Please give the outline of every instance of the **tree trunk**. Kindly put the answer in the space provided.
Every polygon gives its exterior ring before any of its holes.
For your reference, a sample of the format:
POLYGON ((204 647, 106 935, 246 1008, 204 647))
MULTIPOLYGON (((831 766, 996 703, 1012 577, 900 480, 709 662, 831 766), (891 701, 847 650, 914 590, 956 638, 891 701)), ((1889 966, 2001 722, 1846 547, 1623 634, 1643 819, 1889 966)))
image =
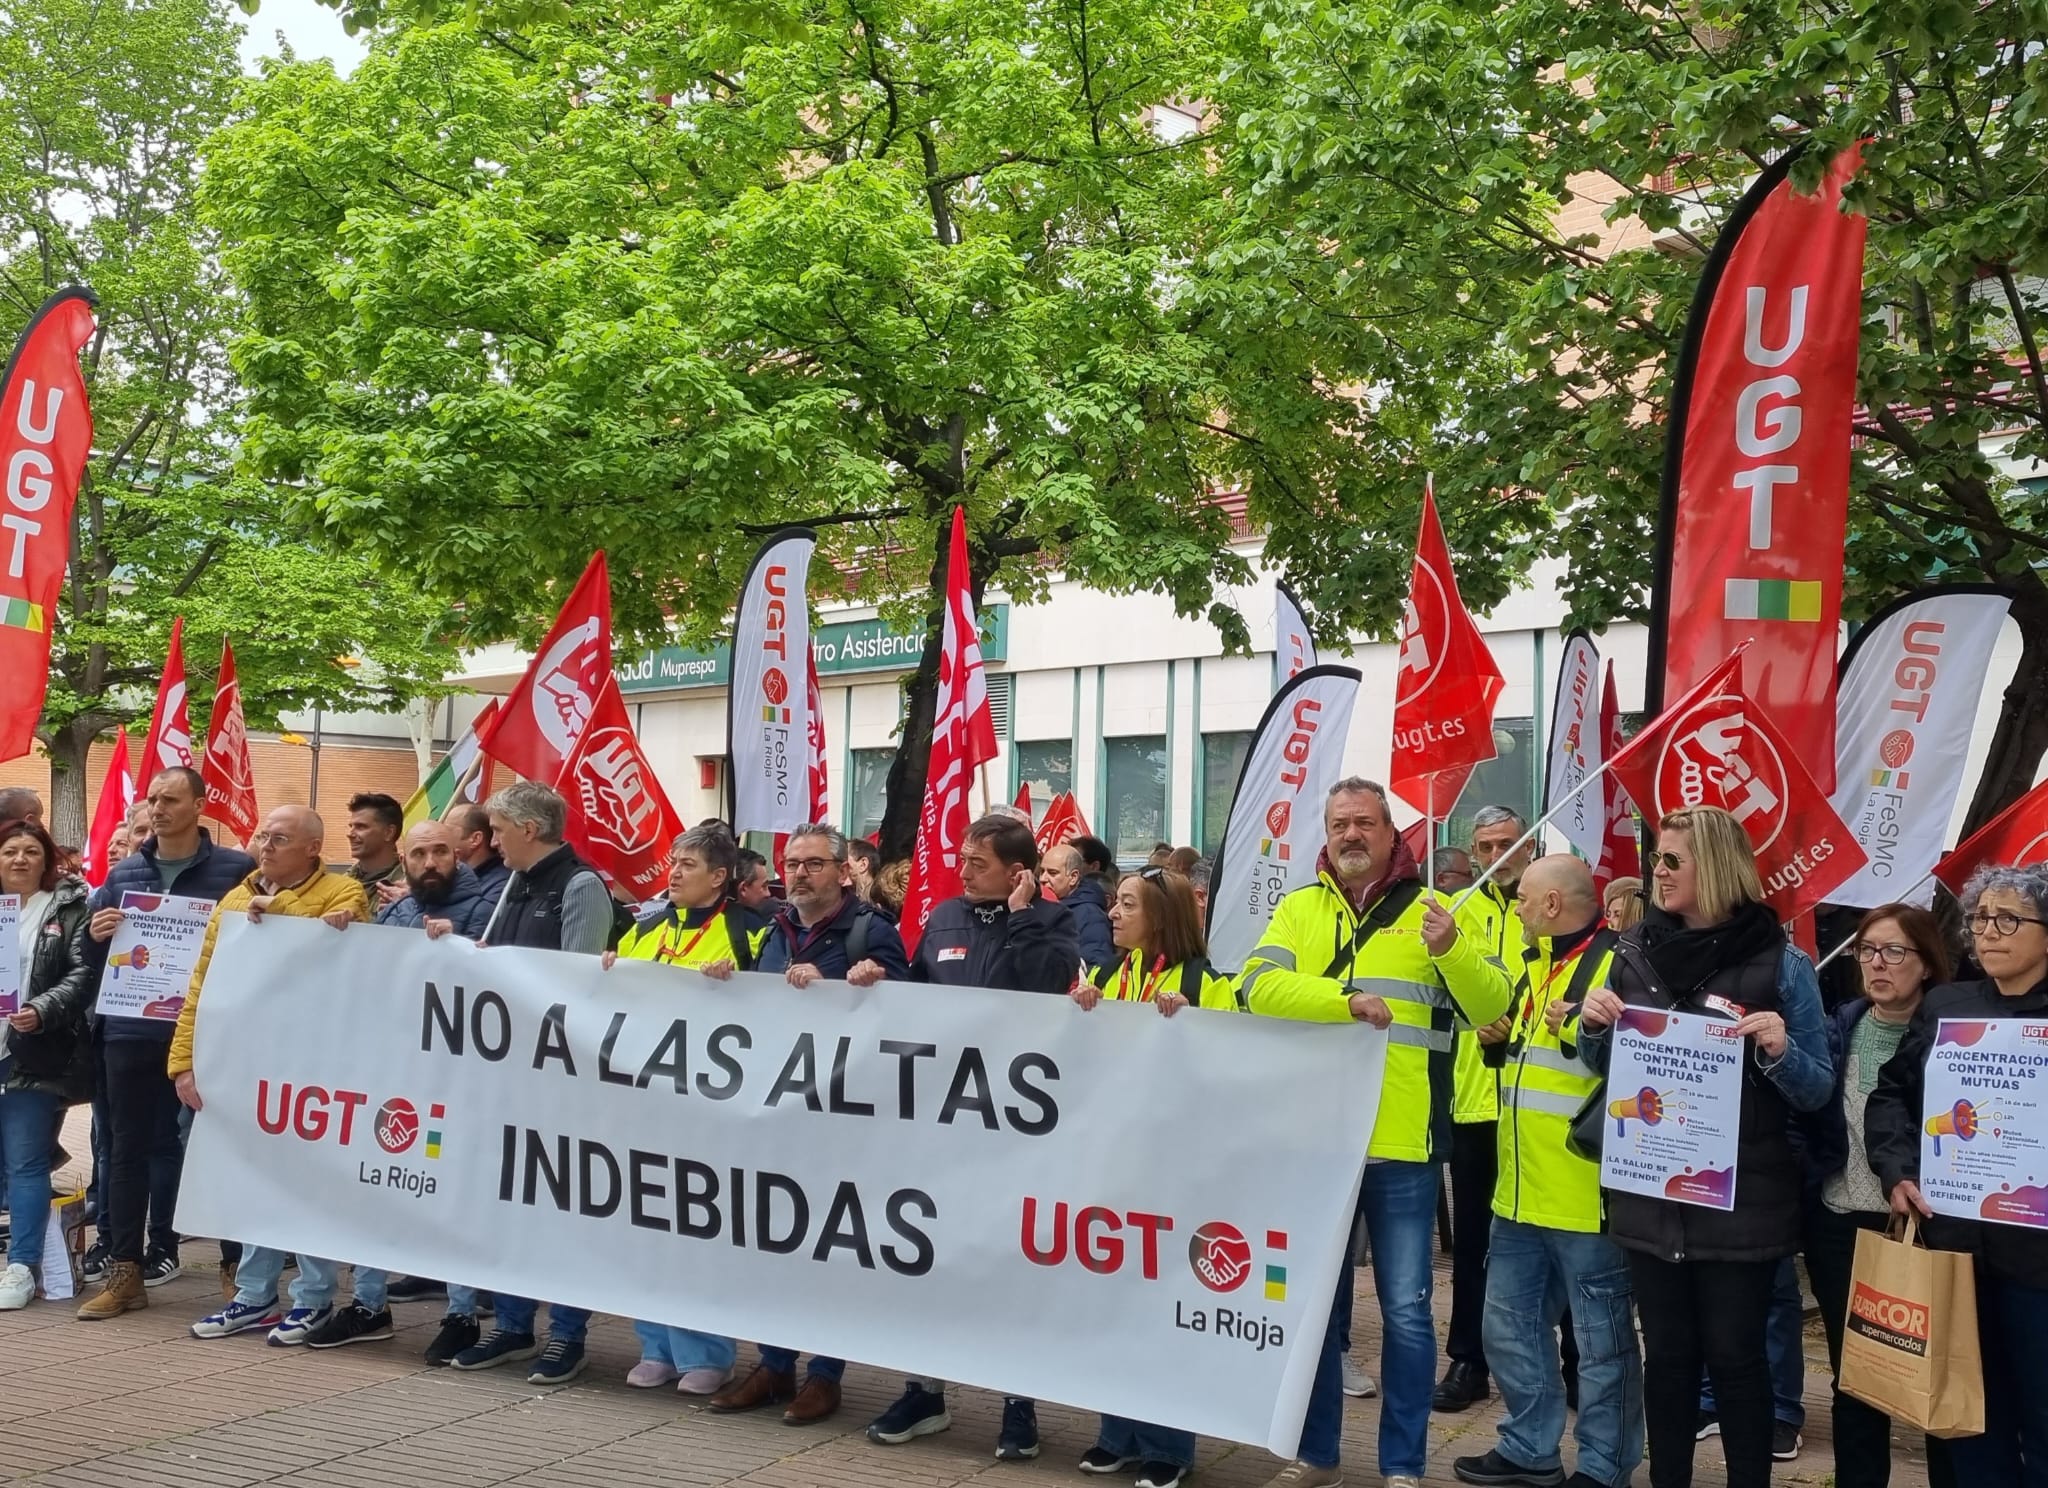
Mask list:
POLYGON ((1982 774, 1964 824, 1964 837, 1986 823, 2031 788, 2044 756, 2048 754, 2048 583, 2031 574, 2017 581, 2012 613, 2021 634, 2021 653, 2017 670, 2004 695, 2001 712, 1982 774))
POLYGON ((97 731, 90 717, 79 717, 45 741, 51 767, 51 800, 48 804, 48 824, 52 837, 61 845, 83 847, 89 830, 86 809, 88 759, 90 747, 97 731))

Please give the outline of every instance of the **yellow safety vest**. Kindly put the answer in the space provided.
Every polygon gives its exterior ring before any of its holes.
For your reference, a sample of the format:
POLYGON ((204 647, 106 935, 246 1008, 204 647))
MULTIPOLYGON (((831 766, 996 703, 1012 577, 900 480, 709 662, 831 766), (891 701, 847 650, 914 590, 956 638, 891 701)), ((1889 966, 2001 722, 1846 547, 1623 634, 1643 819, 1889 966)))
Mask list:
POLYGON ((768 930, 740 931, 746 946, 743 954, 735 947, 730 929, 736 917, 728 901, 694 927, 684 921, 698 911, 671 910, 649 924, 637 924, 623 937, 618 947, 619 959, 637 959, 687 967, 694 967, 729 959, 746 969, 754 966, 768 930))
POLYGON ((1350 954, 1362 919, 1334 877, 1325 869, 1317 882, 1286 894, 1244 968, 1238 986, 1240 1001, 1254 1014, 1337 1023, 1350 1022, 1349 996, 1361 991, 1382 997, 1392 1014, 1380 1102, 1367 1153, 1382 1160, 1429 1161, 1434 1153, 1432 1121, 1449 1115, 1455 1022, 1461 1016, 1472 1025, 1490 1023, 1506 1012, 1511 994, 1510 977, 1492 954, 1488 928, 1469 902, 1457 912, 1460 934, 1444 957, 1431 957, 1421 938, 1425 896, 1418 893, 1399 915, 1350 954))
POLYGON ((1140 951, 1131 951, 1121 962, 1091 968, 1089 979, 1109 1000, 1150 1001, 1162 992, 1171 991, 1184 996, 1191 1004, 1214 1011, 1240 1011, 1233 984, 1200 958, 1155 971, 1150 970, 1152 959, 1140 951), (1199 988, 1188 986, 1190 976, 1199 974, 1199 988))
POLYGON ((1543 1015, 1559 999, 1581 1000, 1588 989, 1608 984, 1616 936, 1603 925, 1559 960, 1549 939, 1526 951, 1524 968, 1516 990, 1514 1018, 1499 1079, 1502 1111, 1498 1136, 1498 1176, 1493 1208, 1497 1215, 1516 1222, 1563 1231, 1594 1233, 1603 1228, 1599 1164, 1578 1154, 1567 1141, 1572 1120, 1602 1079, 1577 1056, 1578 1013, 1575 1009, 1553 1034, 1543 1015))
MULTIPOLYGON (((1484 1048, 1471 1028, 1462 1026, 1457 1030, 1453 1119, 1461 1125, 1497 1121, 1500 1111, 1497 1071, 1484 1061, 1484 1048)), ((1467 903, 1487 922, 1489 951, 1506 967, 1518 966, 1524 949, 1523 929, 1513 901, 1498 884, 1488 881, 1467 903)))

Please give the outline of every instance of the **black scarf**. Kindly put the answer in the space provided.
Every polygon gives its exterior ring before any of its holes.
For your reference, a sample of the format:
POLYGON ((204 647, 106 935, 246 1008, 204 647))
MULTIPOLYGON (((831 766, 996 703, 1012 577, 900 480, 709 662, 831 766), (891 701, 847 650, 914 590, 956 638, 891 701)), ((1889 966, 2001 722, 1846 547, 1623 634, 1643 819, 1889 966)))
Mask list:
POLYGON ((1723 970, 1748 961, 1766 951, 1784 947, 1786 935, 1776 915, 1761 903, 1743 902, 1727 920, 1702 929, 1689 929, 1679 918, 1653 904, 1646 909, 1640 931, 1641 943, 1654 971, 1676 999, 1683 1000, 1723 970))

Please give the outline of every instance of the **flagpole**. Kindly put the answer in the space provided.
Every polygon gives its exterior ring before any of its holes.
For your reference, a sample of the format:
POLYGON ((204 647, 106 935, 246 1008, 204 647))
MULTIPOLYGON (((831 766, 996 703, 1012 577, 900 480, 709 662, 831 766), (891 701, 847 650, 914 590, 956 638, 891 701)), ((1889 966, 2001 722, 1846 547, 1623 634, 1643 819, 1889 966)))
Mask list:
POLYGON ((1432 772, 1426 777, 1425 798, 1425 882, 1429 893, 1434 898, 1436 888, 1434 866, 1435 853, 1434 790, 1436 772, 1432 772))
MULTIPOLYGON (((1816 973, 1825 968, 1856 943, 1857 937, 1851 936, 1846 938, 1816 964, 1815 969, 1816 973)), ((1910 904, 1917 893, 1936 878, 1935 870, 1931 870, 1894 902, 1910 904)))
POLYGON ((1537 837, 1543 828, 1557 817, 1595 782, 1607 774, 1614 761, 1610 757, 1586 775, 1583 779, 1506 850, 1495 857, 1492 864, 1450 906, 1454 912, 1495 877, 1496 873, 1526 845, 1537 837))

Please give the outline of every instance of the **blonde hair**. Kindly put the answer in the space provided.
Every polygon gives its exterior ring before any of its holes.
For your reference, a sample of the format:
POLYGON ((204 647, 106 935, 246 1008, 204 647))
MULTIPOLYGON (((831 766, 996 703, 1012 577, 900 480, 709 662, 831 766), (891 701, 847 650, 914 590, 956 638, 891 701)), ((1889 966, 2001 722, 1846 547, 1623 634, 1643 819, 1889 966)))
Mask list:
POLYGON ((1643 917, 1645 906, 1644 884, 1641 878, 1631 876, 1615 878, 1608 884, 1603 898, 1610 926, 1617 931, 1625 931, 1634 927, 1643 917), (1625 899, 1618 912, 1612 907, 1618 895, 1625 899))
POLYGON ((1765 897, 1749 838, 1737 818, 1723 808, 1696 806, 1669 813, 1660 821, 1660 830, 1686 832, 1692 848, 1696 867, 1695 891, 1699 914, 1715 925, 1728 919, 1745 903, 1760 903, 1765 897))

